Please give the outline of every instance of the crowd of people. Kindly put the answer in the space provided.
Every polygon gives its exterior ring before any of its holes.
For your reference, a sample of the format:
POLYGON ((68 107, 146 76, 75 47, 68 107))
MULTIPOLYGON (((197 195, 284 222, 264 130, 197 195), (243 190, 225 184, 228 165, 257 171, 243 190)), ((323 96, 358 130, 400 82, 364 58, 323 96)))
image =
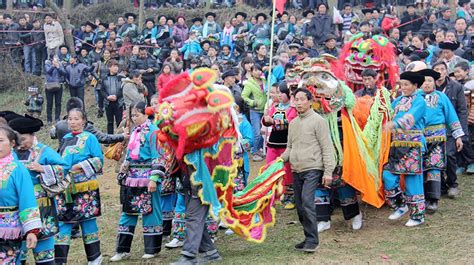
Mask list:
MULTIPOLYGON (((396 86, 386 85, 392 96, 393 116, 385 123, 385 130, 392 131, 392 146, 382 175, 386 201, 395 210, 388 218, 396 221, 409 212, 411 216, 405 226, 416 226, 425 223, 425 212, 434 213, 443 193, 454 199, 459 194, 457 174, 474 173, 470 134, 474 125, 471 108, 472 75, 474 20, 470 2, 461 0, 455 15, 440 1, 408 3, 400 19, 394 6, 365 8, 358 15, 349 3, 343 4, 339 16, 329 16, 327 3, 320 3, 300 14, 279 13, 272 35, 269 14, 259 13, 253 16, 240 11, 227 21, 214 21, 217 16, 213 11, 196 18, 158 16, 147 20, 139 32, 135 14, 127 13, 113 21, 87 21, 74 32, 74 52, 64 43, 63 27, 49 13, 41 20, 23 16, 15 18, 8 14, 0 15, 0 45, 11 53, 13 59, 26 73, 45 76, 45 88, 28 87, 26 101, 28 115, 23 116, 10 111, 3 111, 0 116, 0 167, 3 177, 0 183, 0 217, 13 220, 0 228, 0 262, 15 262, 31 248, 38 264, 66 264, 72 236, 79 225, 89 264, 100 264, 102 260, 97 219, 101 215, 100 180, 104 159, 101 144, 124 143, 125 153, 121 161, 118 177, 122 210, 117 230, 117 249, 110 261, 120 261, 129 258, 138 217, 142 215, 145 259, 153 258, 161 251, 163 236, 172 236, 165 246, 169 248, 183 247, 183 256, 177 264, 201 263, 222 259, 213 244, 218 227, 226 228, 208 216, 208 208, 201 208, 199 199, 188 195, 196 190, 183 170, 175 170, 151 136, 160 129, 154 124, 148 106, 156 113, 160 91, 176 77, 206 66, 219 74, 217 83, 227 87, 234 97, 241 141, 239 173, 235 179, 235 192, 243 190, 250 174, 250 161, 271 163, 280 157, 285 162, 283 209, 296 209, 305 232, 305 240, 294 248, 313 253, 319 245, 318 233, 330 229, 334 194, 337 193, 345 220, 351 220, 353 230, 361 230, 363 221, 356 192, 349 184, 332 191, 333 171, 337 170, 332 146, 327 121, 312 110, 313 94, 305 88, 295 89, 287 82, 296 63, 325 54, 339 57, 341 45, 360 33, 365 39, 384 34, 395 50, 401 74, 396 86), (35 135, 44 125, 42 112, 44 96, 46 100, 46 121, 59 145, 56 151, 38 141, 35 135), (105 113, 108 132, 97 130, 91 121, 103 118, 105 113), (64 119, 62 102, 65 89, 70 91, 64 119), (85 106, 86 93, 93 94, 96 105, 85 106), (404 175, 405 190, 400 187, 400 175, 404 175), (207 227, 202 231, 197 219, 207 227)), ((366 68, 361 74, 361 86, 355 91, 355 97, 377 97, 382 84, 376 82, 380 73, 366 68)))

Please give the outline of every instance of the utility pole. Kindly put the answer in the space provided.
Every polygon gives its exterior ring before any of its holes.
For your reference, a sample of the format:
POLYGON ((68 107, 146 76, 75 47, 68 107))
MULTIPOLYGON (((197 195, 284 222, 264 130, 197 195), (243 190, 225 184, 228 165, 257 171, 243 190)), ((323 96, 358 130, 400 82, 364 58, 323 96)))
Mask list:
POLYGON ((448 4, 451 10, 453 15, 454 15, 455 18, 456 16, 457 1, 455 0, 448 0, 448 4))

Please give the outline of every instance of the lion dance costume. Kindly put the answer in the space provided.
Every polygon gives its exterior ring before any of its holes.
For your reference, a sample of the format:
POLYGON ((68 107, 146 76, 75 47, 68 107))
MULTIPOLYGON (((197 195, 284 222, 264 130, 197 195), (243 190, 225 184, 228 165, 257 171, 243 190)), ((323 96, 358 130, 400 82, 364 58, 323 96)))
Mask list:
POLYGON ((337 78, 333 70, 337 63, 336 58, 324 55, 323 58, 310 59, 297 63, 294 70, 299 73, 299 87, 304 87, 312 92, 314 100, 313 109, 327 119, 331 132, 331 138, 336 151, 337 166, 333 176, 332 189, 317 189, 315 201, 318 208, 318 221, 330 221, 330 207, 331 199, 335 194, 340 201, 345 219, 349 220, 359 214, 359 209, 355 190, 360 191, 363 201, 376 207, 381 207, 384 203, 384 192, 381 176, 382 168, 388 157, 390 139, 389 134, 383 131, 383 124, 389 120, 392 114, 390 106, 390 95, 386 89, 378 91, 376 97, 371 101, 366 102, 370 104, 367 109, 365 118, 356 118, 354 111, 359 101, 355 97, 351 88, 337 78))
POLYGON ((158 143, 188 172, 190 183, 202 205, 209 206, 209 214, 215 219, 219 218, 237 234, 249 241, 256 242, 264 242, 267 228, 275 223, 275 210, 272 203, 279 199, 283 192, 283 161, 277 161, 263 169, 258 177, 252 181, 241 191, 234 194, 234 179, 237 173, 237 162, 234 157, 238 139, 238 119, 232 107, 234 100, 229 90, 225 87, 214 84, 218 74, 209 69, 202 68, 195 70, 192 74, 184 73, 178 76, 167 84, 160 92, 159 107, 156 111, 156 122, 160 129, 157 135, 158 143))

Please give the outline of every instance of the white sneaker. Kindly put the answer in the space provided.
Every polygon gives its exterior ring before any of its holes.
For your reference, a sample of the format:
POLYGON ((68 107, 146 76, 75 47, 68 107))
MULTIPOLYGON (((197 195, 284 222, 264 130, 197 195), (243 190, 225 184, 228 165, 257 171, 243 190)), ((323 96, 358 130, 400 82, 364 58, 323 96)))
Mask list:
POLYGON ((331 222, 329 221, 320 221, 322 222, 318 222, 318 233, 320 233, 326 230, 329 230, 331 226, 331 222))
POLYGON ((424 221, 416 220, 414 220, 410 218, 408 222, 405 225, 405 226, 410 227, 412 227, 420 225, 424 223, 424 221))
POLYGON ((224 222, 220 221, 219 224, 219 228, 226 229, 228 228, 226 224, 224 222))
POLYGON ((400 207, 395 210, 389 217, 390 220, 397 220, 399 219, 409 211, 407 210, 409 210, 407 205, 403 206, 405 207, 400 207))
POLYGON ((174 238, 173 239, 173 240, 166 244, 165 245, 166 248, 178 248, 183 246, 184 244, 184 242, 179 240, 180 239, 174 238))
POLYGON ((110 259, 111 262, 115 262, 120 261, 127 259, 131 257, 131 254, 129 253, 123 252, 125 253, 117 253, 111 258, 110 259))
POLYGON ((144 254, 142 257, 142 259, 150 259, 155 257, 155 255, 151 254, 144 254))
POLYGON ((252 156, 252 160, 255 162, 259 162, 264 160, 263 157, 260 156, 256 154, 252 156))
POLYGON ((101 254, 100 256, 95 259, 96 260, 90 261, 89 260, 88 265, 98 265, 102 264, 102 263, 103 258, 101 254))
POLYGON ((228 229, 225 231, 225 235, 233 235, 234 233, 234 231, 230 229, 228 229))
POLYGON ((362 226, 363 222, 362 215, 362 213, 359 213, 358 215, 352 218, 352 229, 355 230, 360 230, 362 226))

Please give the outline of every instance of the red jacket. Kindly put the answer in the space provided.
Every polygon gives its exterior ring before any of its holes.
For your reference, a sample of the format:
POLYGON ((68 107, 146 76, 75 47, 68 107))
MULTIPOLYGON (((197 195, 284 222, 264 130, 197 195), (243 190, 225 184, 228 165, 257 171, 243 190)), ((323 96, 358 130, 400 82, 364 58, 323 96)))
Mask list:
POLYGON ((158 76, 156 84, 157 92, 158 92, 170 81, 176 76, 171 73, 167 74, 165 74, 163 73, 158 76))
POLYGON ((389 31, 393 28, 397 27, 400 23, 400 22, 397 17, 393 16, 386 15, 383 19, 381 25, 382 29, 388 34, 389 31))

